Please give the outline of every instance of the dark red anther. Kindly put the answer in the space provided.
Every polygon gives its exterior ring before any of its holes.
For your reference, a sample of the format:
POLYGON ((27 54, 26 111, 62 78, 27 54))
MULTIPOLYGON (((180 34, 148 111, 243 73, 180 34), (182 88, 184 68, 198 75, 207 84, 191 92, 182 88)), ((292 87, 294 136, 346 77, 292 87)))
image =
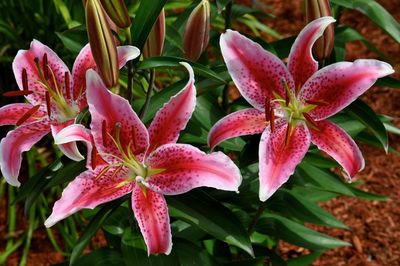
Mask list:
POLYGON ((22 71, 22 81, 23 89, 24 91, 28 91, 28 81, 27 72, 25 68, 22 71))
POLYGON ((291 133, 291 123, 288 123, 285 136, 285 146, 287 146, 289 142, 291 133))
POLYGON ((9 97, 24 96, 29 95, 33 93, 33 91, 25 90, 18 90, 16 91, 12 91, 6 92, 2 94, 5 97, 9 97))
POLYGON ((96 162, 97 152, 95 147, 94 146, 91 152, 91 166, 93 170, 96 168, 96 162))
POLYGON ((328 105, 328 103, 324 101, 312 100, 306 100, 305 102, 308 104, 310 104, 318 106, 324 106, 328 105))
POLYGON ((25 122, 27 120, 35 113, 37 112, 40 107, 40 105, 36 105, 34 106, 22 115, 16 123, 17 126, 19 126, 25 122))
POLYGON ((275 121, 274 123, 275 117, 274 110, 272 107, 270 110, 270 121, 271 133, 273 133, 275 129, 275 121))
POLYGON ((103 120, 102 123, 102 136, 103 146, 106 146, 107 129, 107 125, 106 120, 103 120))
POLYGON ((288 106, 289 104, 289 92, 287 89, 285 92, 285 105, 288 106))
POLYGON ((318 128, 318 126, 314 119, 307 113, 303 113, 304 118, 313 126, 316 128, 318 128))
POLYGON ((48 65, 48 59, 47 54, 46 52, 43 56, 43 74, 45 79, 48 80, 49 76, 48 65))
POLYGON ((70 83, 70 79, 69 72, 65 72, 64 75, 64 79, 65 85, 66 95, 67 99, 71 99, 70 83))
POLYGON ((45 92, 46 104, 48 117, 50 118, 51 116, 51 109, 50 96, 49 92, 45 92))
POLYGON ((40 58, 36 57, 34 59, 35 64, 38 65, 39 63, 39 59, 40 58))
POLYGON ((269 121, 270 120, 271 104, 269 98, 266 98, 265 101, 265 115, 266 121, 269 121))

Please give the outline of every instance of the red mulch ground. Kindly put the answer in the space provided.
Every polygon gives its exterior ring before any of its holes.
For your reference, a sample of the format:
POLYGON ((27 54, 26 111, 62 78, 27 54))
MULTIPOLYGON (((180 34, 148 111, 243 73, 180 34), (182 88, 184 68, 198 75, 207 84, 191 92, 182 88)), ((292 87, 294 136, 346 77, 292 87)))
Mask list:
MULTIPOLYGON (((398 156, 391 154, 387 155, 380 149, 370 147, 365 145, 360 145, 366 160, 366 169, 357 176, 357 180, 361 180, 365 182, 361 187, 365 190, 375 193, 387 195, 391 198, 386 202, 368 201, 344 197, 337 198, 322 205, 326 209, 332 213, 351 228, 347 231, 343 230, 315 227, 320 231, 352 243, 353 247, 340 248, 328 251, 317 261, 313 265, 317 266, 328 265, 400 265, 400 189, 400 161, 398 156)), ((304 25, 303 14, 301 7, 302 0, 245 0, 241 2, 269 10, 277 18, 265 20, 266 24, 286 36, 296 35, 304 25)), ((346 11, 340 21, 355 28, 376 46, 390 56, 396 64, 395 68, 399 70, 400 54, 400 47, 395 42, 361 14, 351 11, 346 11)), ((400 90, 384 88, 373 88, 363 97, 372 107, 377 112, 389 115, 395 118, 395 124, 400 127, 400 90)), ((43 231, 37 229, 33 236, 31 251, 28 257, 28 265, 48 265, 61 262, 63 258, 53 250, 43 231)), ((347 50, 347 60, 353 60, 359 58, 376 58, 376 55, 370 52, 359 41, 348 45, 347 50)), ((396 19, 400 21, 400 6, 397 0, 378 0, 396 19)), ((6 229, 6 216, 7 202, 1 201, 0 206, 0 233, 0 240, 4 242, 6 229)), ((303 254, 304 250, 288 244, 282 243, 280 251, 284 257, 303 254)), ((400 151, 400 137, 390 135, 390 144, 400 151)), ((17 265, 21 250, 10 257, 6 265, 17 265)), ((4 249, 4 244, 0 243, 0 247, 4 249)))

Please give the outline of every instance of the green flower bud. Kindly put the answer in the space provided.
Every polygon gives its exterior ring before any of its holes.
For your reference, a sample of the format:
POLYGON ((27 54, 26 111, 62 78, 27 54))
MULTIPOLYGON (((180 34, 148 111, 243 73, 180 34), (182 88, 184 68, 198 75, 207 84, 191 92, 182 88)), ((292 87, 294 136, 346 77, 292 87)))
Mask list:
MULTIPOLYGON (((318 39, 314 45, 313 50, 314 56, 320 61, 327 59, 330 55, 333 49, 334 45, 334 24, 330 24, 326 29, 323 35, 318 39)), ((308 23, 318 18, 326 16, 332 16, 331 8, 329 4, 329 0, 305 0, 306 8, 306 19, 308 23)))
POLYGON ((143 51, 143 55, 146 59, 147 58, 155 56, 160 56, 162 53, 164 44, 165 36, 165 14, 164 9, 163 9, 160 14, 151 31, 145 44, 143 51))
POLYGON ((124 2, 124 0, 101 0, 101 3, 104 9, 110 18, 118 27, 122 28, 126 28, 131 26, 131 20, 129 16, 127 8, 124 2))
POLYGON ((198 6, 193 10, 189 17, 184 33, 184 41, 183 45, 184 53, 185 58, 195 61, 198 59, 207 46, 209 41, 210 23, 210 5, 208 0, 202 0, 198 6))
POLYGON ((100 0, 87 0, 86 7, 86 22, 89 40, 92 53, 98 69, 103 80, 107 87, 111 87, 117 84, 119 75, 118 60, 116 45, 105 13, 99 1, 100 0))

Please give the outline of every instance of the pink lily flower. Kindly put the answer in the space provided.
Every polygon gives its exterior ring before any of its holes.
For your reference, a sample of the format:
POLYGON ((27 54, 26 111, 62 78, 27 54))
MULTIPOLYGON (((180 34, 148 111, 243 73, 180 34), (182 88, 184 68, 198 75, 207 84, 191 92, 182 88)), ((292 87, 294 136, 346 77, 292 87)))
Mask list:
MULTIPOLYGON (((0 144, 0 161, 1 171, 8 184, 15 186, 20 186, 18 179, 22 158, 22 152, 27 151, 44 136, 51 132, 54 137, 63 128, 74 123, 76 116, 87 106, 86 97, 86 87, 85 74, 88 69, 97 69, 89 45, 85 46, 80 52, 75 61, 72 71, 72 77, 68 68, 55 52, 37 40, 33 40, 29 50, 19 50, 12 64, 15 77, 20 90, 16 91, 6 92, 4 96, 25 96, 29 103, 10 104, 0 108, 0 125, 17 125, 16 129, 9 132, 0 144)), ((140 52, 135 46, 120 46, 118 50, 119 64, 120 68, 124 66, 126 62, 139 56, 140 52)), ((77 161, 85 159, 79 152, 75 143, 58 145, 62 152, 71 159, 77 161)))
POLYGON ((235 112, 223 118, 214 125, 209 134, 208 143, 213 148, 224 140, 238 136, 262 133, 259 149, 259 197, 261 201, 267 200, 292 174, 305 155, 311 143, 335 159, 343 168, 347 177, 351 178, 364 167, 364 160, 360 151, 356 144, 344 130, 326 119, 335 114, 347 106, 374 84, 377 79, 395 72, 389 64, 376 60, 357 60, 353 62, 340 62, 325 67, 318 71, 318 64, 312 56, 312 46, 323 33, 326 27, 336 21, 331 17, 322 17, 308 24, 299 34, 291 49, 287 67, 277 57, 260 46, 237 32, 229 30, 221 36, 220 44, 224 60, 235 84, 244 98, 254 107, 235 112))
POLYGON ((55 143, 67 143, 73 141, 86 141, 90 147, 92 141, 91 134, 95 146, 105 162, 87 170, 80 175, 65 188, 60 199, 54 204, 52 214, 44 223, 48 227, 83 208, 94 208, 102 203, 110 201, 132 192, 132 208, 148 249, 148 254, 161 253, 169 254, 172 246, 172 239, 166 202, 163 195, 174 195, 184 193, 194 188, 203 186, 232 191, 237 191, 241 181, 240 171, 232 161, 227 156, 220 152, 206 154, 195 147, 185 144, 176 144, 180 131, 184 129, 194 110, 196 101, 193 70, 187 63, 182 63, 189 72, 189 80, 186 86, 158 111, 148 129, 144 125, 133 110, 127 100, 109 91, 95 72, 87 71, 87 98, 92 119, 91 124, 91 133, 80 125, 73 125, 66 128, 57 135, 55 143))

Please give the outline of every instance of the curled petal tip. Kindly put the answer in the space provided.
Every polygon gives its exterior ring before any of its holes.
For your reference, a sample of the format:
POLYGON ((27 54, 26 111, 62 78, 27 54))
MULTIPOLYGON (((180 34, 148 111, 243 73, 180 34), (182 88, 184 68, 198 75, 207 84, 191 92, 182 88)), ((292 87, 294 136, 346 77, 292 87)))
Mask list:
POLYGON ((194 73, 193 69, 189 63, 185 62, 179 62, 180 64, 186 68, 189 74, 189 79, 192 80, 194 79, 194 73))

